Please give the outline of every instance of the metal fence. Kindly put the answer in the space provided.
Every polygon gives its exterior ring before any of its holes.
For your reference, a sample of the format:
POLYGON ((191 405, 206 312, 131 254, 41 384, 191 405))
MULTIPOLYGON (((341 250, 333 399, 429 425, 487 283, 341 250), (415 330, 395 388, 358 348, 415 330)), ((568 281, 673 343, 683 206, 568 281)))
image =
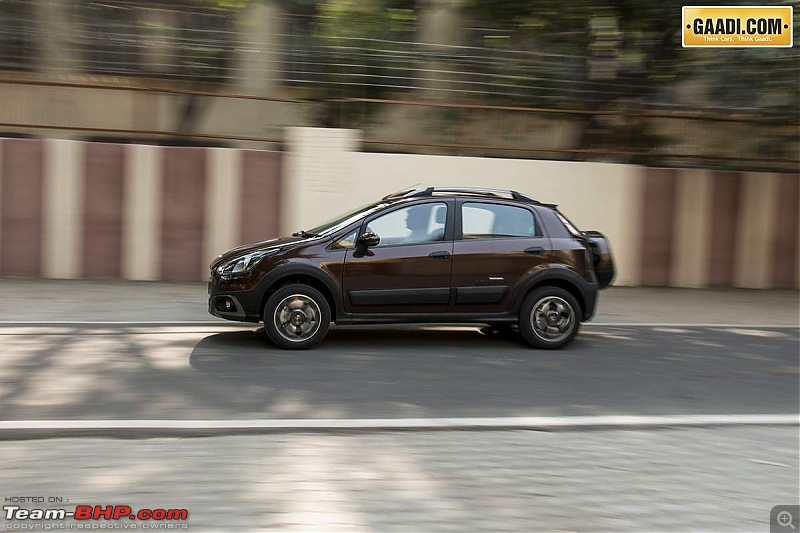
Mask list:
POLYGON ((798 171, 800 147, 797 80, 778 87, 778 79, 796 77, 798 52, 761 53, 758 58, 774 76, 777 89, 759 102, 741 79, 717 91, 708 82, 740 78, 741 68, 729 51, 701 58, 697 77, 675 81, 623 80, 587 74, 587 57, 535 46, 494 46, 492 40, 503 40, 504 32, 486 27, 463 28, 463 45, 421 43, 415 21, 401 18, 384 32, 364 31, 364 35, 341 35, 325 30, 325 17, 283 11, 270 40, 242 27, 242 8, 221 8, 220 4, 183 1, 85 0, 0 0, 0 92, 0 128, 5 135, 71 133, 81 137, 200 143, 242 141, 280 146, 285 126, 330 126, 363 129, 366 149, 489 156, 618 161, 647 164, 798 171), (119 122, 86 117, 86 107, 74 103, 97 98, 99 104, 107 93, 117 95, 108 105, 136 108, 133 112, 154 119, 119 122), (245 119, 269 115, 269 127, 245 127, 245 119), (48 44, 61 54, 61 61, 45 65, 48 44), (186 121, 176 115, 205 114, 204 120, 186 121), (705 94, 687 103, 686 91, 705 94), (9 87, 30 88, 30 93, 8 92, 9 87), (41 33, 48 29, 58 34, 55 40, 41 33), (56 111, 45 106, 69 101, 56 111), (58 24, 60 15, 69 18, 70 24, 58 24), (251 57, 272 59, 268 61, 245 61, 251 57))

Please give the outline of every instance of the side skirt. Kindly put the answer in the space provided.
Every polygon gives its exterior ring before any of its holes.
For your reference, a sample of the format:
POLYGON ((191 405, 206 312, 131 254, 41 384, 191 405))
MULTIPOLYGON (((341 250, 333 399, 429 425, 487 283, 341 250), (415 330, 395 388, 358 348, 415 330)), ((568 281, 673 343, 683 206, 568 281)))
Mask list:
POLYGON ((476 324, 511 324, 518 322, 518 315, 511 313, 481 314, 473 313, 368 313, 361 314, 341 313, 337 315, 336 323, 341 325, 358 324, 398 324, 431 323, 476 324))

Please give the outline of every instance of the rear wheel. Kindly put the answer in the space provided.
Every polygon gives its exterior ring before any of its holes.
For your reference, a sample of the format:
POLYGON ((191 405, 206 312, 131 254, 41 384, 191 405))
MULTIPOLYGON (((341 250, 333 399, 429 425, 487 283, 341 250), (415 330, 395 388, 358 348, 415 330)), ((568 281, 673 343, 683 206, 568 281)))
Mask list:
POLYGON ((280 348, 299 350, 311 348, 323 340, 327 333, 331 322, 330 306, 324 296, 315 288, 302 284, 290 284, 279 289, 269 297, 265 306, 263 319, 265 331, 270 340, 280 348))
POLYGON ((564 289, 546 286, 532 291, 526 298, 520 310, 519 327, 520 332, 525 340, 534 347, 542 349, 559 349, 571 343, 579 330, 580 322, 580 307, 574 296, 564 289))

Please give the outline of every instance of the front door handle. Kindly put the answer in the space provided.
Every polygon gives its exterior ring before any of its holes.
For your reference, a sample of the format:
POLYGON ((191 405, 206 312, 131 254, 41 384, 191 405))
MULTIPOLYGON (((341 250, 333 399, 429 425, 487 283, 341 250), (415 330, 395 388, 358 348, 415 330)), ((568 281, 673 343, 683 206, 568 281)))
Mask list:
POLYGON ((524 250, 525 253, 530 254, 537 255, 542 254, 546 251, 543 247, 539 246, 533 246, 535 247, 530 247, 524 250))
POLYGON ((429 254, 429 258, 430 257, 434 259, 447 259, 449 258, 451 254, 447 251, 436 251, 438 252, 433 252, 429 254))

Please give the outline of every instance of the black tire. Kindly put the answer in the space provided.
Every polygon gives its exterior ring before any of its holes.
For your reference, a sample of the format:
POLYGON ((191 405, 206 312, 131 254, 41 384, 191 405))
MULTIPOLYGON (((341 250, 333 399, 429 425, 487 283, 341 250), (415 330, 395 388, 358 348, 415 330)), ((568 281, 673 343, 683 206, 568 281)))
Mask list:
POLYGON ((573 341, 580 328, 581 308, 575 297, 567 291, 558 287, 546 286, 535 289, 525 299, 520 309, 519 330, 524 339, 535 348, 544 349, 559 349, 565 347, 573 341), (532 314, 536 308, 544 308, 549 310, 551 322, 546 321, 543 313, 539 313, 539 323, 543 326, 550 326, 550 330, 534 326, 532 322, 532 314), (566 314, 568 314, 569 320, 565 322, 566 314), (559 312, 559 306, 564 310, 559 312))
POLYGON ((264 329, 271 342, 282 349, 295 350, 303 350, 312 348, 321 342, 325 337, 330 327, 331 321, 331 314, 330 307, 325 297, 316 289, 304 284, 296 283, 281 287, 270 296, 265 305, 263 313, 264 329), (287 319, 285 327, 278 325, 287 319), (307 331, 302 331, 307 325, 311 327, 307 331), (277 315, 279 307, 283 310, 277 315))

